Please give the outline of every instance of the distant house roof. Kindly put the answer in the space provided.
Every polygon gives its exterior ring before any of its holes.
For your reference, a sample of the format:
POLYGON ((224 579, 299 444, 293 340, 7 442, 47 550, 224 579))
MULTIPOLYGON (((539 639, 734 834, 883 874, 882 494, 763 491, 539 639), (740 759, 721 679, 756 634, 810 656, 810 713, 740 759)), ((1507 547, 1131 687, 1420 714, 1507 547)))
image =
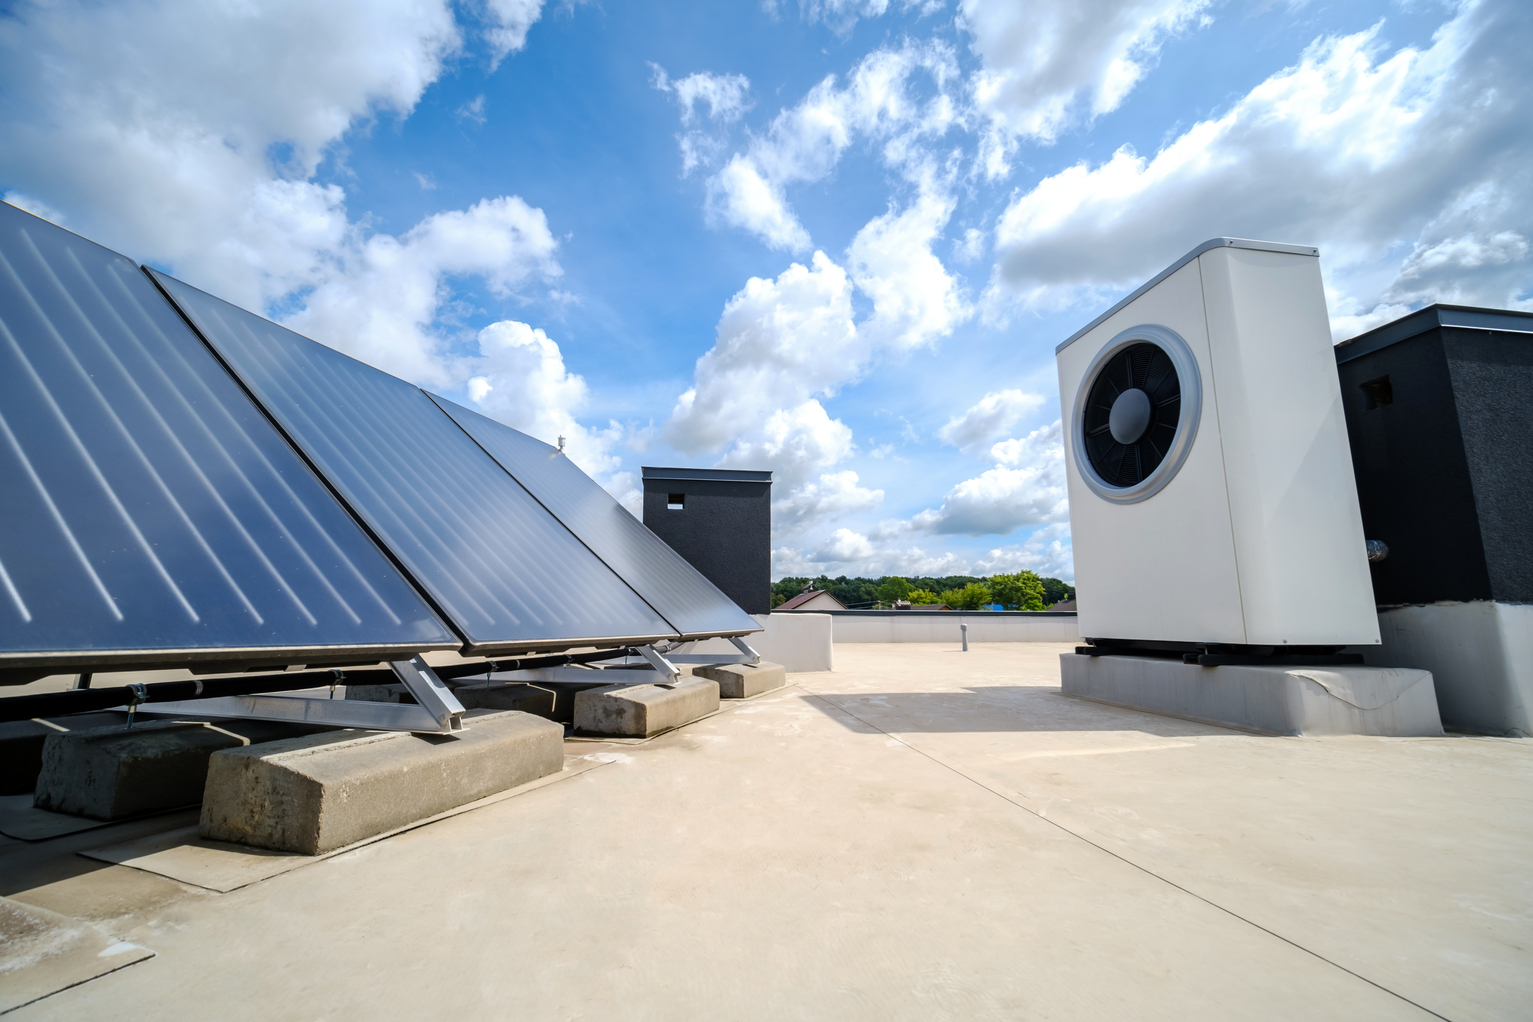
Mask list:
POLYGON ((843 610, 848 609, 844 604, 828 592, 819 590, 811 590, 800 593, 779 606, 776 610, 815 609, 836 609, 843 610))
POLYGON ((1076 611, 1076 598, 1073 596, 1051 606, 1047 609, 1051 611, 1076 611))

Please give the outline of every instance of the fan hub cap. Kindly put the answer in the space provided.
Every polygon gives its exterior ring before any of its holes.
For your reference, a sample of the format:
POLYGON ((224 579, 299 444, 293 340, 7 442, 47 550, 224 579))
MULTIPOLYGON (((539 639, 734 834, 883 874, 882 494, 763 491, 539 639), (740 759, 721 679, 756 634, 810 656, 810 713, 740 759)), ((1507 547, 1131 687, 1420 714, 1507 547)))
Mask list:
POLYGON ((1143 435, 1150 424, 1153 409, 1150 398, 1143 389, 1131 388, 1121 393, 1113 403, 1109 418, 1110 433, 1118 443, 1127 445, 1136 443, 1143 435))

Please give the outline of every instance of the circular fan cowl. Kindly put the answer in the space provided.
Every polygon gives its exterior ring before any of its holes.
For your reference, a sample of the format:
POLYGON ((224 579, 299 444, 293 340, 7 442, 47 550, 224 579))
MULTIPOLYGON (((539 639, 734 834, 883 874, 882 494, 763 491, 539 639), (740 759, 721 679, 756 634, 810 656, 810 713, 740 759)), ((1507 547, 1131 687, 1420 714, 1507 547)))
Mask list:
POLYGON ((1146 500, 1165 487, 1179 471, 1194 442, 1201 413, 1201 373, 1194 354, 1178 333, 1158 324, 1143 324, 1122 331, 1101 347, 1082 376, 1071 415, 1070 445, 1072 459, 1084 484, 1099 497, 1112 503, 1129 504, 1146 500))
POLYGON ((1158 345, 1141 341, 1123 349, 1106 362, 1089 389, 1082 425, 1087 456, 1101 480, 1111 486, 1126 488, 1141 483, 1164 461, 1175 440, 1181 411, 1181 385, 1171 357, 1158 345))

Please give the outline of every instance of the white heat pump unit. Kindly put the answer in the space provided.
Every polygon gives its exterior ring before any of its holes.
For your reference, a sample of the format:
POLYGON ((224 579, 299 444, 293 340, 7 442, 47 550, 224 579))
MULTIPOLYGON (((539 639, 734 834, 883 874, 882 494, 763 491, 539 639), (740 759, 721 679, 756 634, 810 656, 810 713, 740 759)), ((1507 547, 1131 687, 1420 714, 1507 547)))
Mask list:
POLYGON ((1220 238, 1202 244, 1057 348, 1081 634, 1092 639, 1278 647, 1378 644, 1379 631, 1318 258, 1315 248, 1220 238))

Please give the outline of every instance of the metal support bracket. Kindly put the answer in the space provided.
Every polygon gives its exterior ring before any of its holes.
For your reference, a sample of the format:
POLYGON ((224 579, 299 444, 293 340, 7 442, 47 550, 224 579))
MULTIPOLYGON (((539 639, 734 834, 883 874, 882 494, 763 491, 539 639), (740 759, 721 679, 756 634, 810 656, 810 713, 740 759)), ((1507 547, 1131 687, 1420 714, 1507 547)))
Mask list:
POLYGON ((463 706, 419 655, 411 660, 390 663, 390 667, 418 703, 410 704, 263 694, 145 703, 154 713, 204 717, 248 718, 376 730, 448 733, 462 730, 463 706))
POLYGON ((421 656, 417 655, 408 661, 393 661, 389 665, 420 706, 424 708, 438 724, 441 732, 462 730, 462 717, 466 710, 421 656))
POLYGON ((732 637, 728 640, 742 652, 735 654, 721 654, 687 653, 682 654, 666 653, 665 658, 674 664, 688 664, 711 665, 737 664, 755 666, 761 663, 761 655, 739 637, 732 637))
POLYGON ((743 662, 752 666, 756 666, 760 664, 761 660, 760 656, 742 637, 734 636, 728 640, 748 658, 743 662))
POLYGON ((637 647, 638 651, 656 672, 660 673, 664 680, 657 683, 672 685, 680 681, 682 676, 680 670, 658 650, 651 645, 637 647))

